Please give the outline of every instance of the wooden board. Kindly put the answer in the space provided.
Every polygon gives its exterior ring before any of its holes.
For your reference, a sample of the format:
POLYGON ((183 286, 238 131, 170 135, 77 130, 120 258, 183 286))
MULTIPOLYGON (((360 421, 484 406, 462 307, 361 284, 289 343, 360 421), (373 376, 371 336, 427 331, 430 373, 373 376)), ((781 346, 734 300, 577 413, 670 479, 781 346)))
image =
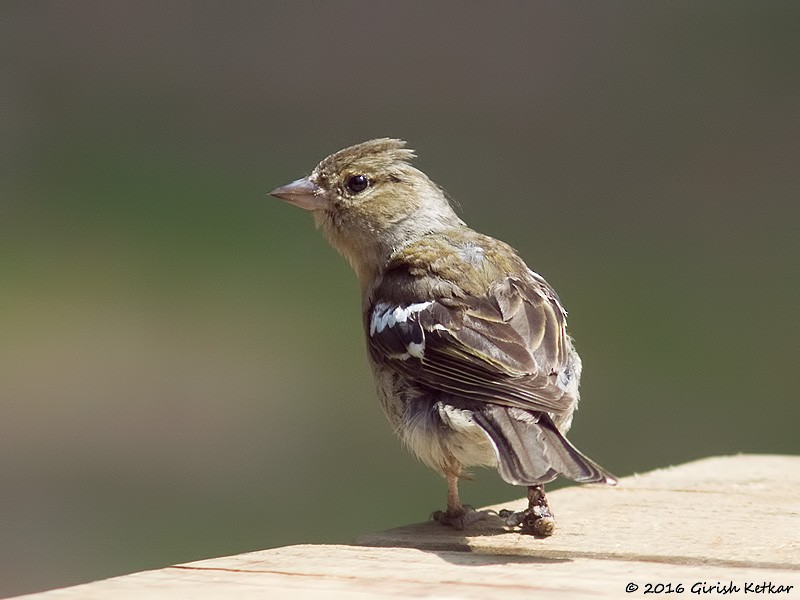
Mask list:
MULTIPOLYGON (((557 531, 551 538, 537 539, 513 533, 495 534, 503 530, 497 520, 480 523, 466 535, 431 523, 423 523, 363 536, 357 542, 367 545, 414 547, 555 558, 566 557, 611 558, 683 564, 800 568, 800 457, 740 455, 705 459, 683 465, 625 478, 615 487, 594 485, 576 486, 556 491, 548 497, 557 521, 557 531)), ((490 507, 520 510, 526 505, 521 501, 490 507)))
POLYGON ((366 598, 433 596, 443 598, 555 598, 640 597, 648 588, 662 595, 717 597, 730 585, 739 590, 725 597, 800 597, 800 457, 743 455, 708 459, 623 479, 617 488, 586 486, 558 490, 549 497, 559 523, 555 536, 542 540, 505 531, 498 521, 488 520, 469 532, 455 532, 434 523, 424 523, 364 536, 354 546, 293 546, 200 561, 27 596, 31 599, 170 598, 366 598))

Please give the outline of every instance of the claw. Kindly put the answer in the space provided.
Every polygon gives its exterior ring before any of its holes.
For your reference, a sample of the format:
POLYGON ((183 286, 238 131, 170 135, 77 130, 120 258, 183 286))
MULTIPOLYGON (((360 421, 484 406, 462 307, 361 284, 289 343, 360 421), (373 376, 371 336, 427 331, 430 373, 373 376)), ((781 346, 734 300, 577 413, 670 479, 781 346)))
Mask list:
POLYGON ((527 516, 525 511, 514 512, 509 510, 504 510, 500 512, 501 519, 503 518, 507 526, 514 528, 520 525, 527 516))
POLYGON ((553 534, 555 529, 555 520, 549 513, 545 514, 540 514, 548 511, 540 510, 536 510, 542 507, 533 507, 523 511, 515 512, 508 510, 503 510, 498 513, 505 522, 508 527, 513 528, 520 527, 520 533, 540 537, 547 537, 553 534))
POLYGON ((477 511, 469 505, 463 505, 459 511, 444 511, 438 510, 431 514, 431 518, 438 523, 452 527, 458 530, 462 530, 475 523, 485 518, 489 511, 477 511))
POLYGON ((515 512, 505 509, 498 512, 499 516, 504 519, 507 526, 513 528, 520 526, 520 533, 537 537, 547 537, 553 534, 555 529, 555 521, 547 503, 542 485, 529 486, 528 493, 529 507, 523 511, 515 512))
POLYGON ((532 519, 530 523, 527 521, 523 524, 522 533, 527 533, 539 537, 548 537, 554 534, 555 528, 555 521, 553 517, 549 516, 532 519))

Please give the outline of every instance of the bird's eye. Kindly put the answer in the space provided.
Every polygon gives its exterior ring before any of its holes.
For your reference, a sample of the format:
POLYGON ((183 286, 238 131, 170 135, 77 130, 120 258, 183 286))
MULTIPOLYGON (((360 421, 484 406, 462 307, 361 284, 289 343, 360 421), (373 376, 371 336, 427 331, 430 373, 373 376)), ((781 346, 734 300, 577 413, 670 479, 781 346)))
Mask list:
POLYGON ((348 177, 345 182, 345 186, 348 191, 353 194, 357 194, 365 190, 370 184, 370 180, 365 175, 357 174, 348 177))

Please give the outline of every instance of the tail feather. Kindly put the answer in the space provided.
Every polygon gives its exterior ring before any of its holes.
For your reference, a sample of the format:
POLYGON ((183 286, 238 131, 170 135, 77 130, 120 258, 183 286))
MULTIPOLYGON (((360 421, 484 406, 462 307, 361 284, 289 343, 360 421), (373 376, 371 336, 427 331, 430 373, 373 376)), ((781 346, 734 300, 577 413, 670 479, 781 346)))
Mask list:
POLYGON ((506 482, 516 485, 537 485, 549 482, 561 475, 577 482, 617 484, 616 478, 582 453, 565 438, 547 414, 491 404, 487 404, 479 410, 474 411, 475 422, 483 429, 495 448, 498 459, 498 471, 506 482))

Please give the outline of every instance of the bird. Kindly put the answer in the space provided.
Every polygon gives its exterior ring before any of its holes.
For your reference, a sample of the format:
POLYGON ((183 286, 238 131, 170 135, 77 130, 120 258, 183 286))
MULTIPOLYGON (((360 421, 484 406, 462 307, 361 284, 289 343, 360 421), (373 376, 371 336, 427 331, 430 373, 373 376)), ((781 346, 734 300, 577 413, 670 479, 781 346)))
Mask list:
POLYGON ((459 217, 443 189, 410 163, 417 156, 401 139, 379 138, 347 147, 324 158, 309 175, 273 190, 271 195, 312 213, 316 225, 335 249, 350 263, 359 282, 368 355, 382 407, 395 433, 421 461, 444 477, 448 485, 446 510, 433 512, 433 520, 462 530, 487 516, 460 501, 458 481, 469 476, 469 467, 494 467, 506 483, 527 488, 528 507, 520 511, 503 510, 496 514, 511 528, 540 538, 553 534, 556 525, 543 486, 560 476, 582 483, 616 484, 618 479, 581 452, 565 437, 578 404, 582 362, 567 331, 567 314, 557 294, 542 276, 530 269, 511 245, 473 230, 459 217))

